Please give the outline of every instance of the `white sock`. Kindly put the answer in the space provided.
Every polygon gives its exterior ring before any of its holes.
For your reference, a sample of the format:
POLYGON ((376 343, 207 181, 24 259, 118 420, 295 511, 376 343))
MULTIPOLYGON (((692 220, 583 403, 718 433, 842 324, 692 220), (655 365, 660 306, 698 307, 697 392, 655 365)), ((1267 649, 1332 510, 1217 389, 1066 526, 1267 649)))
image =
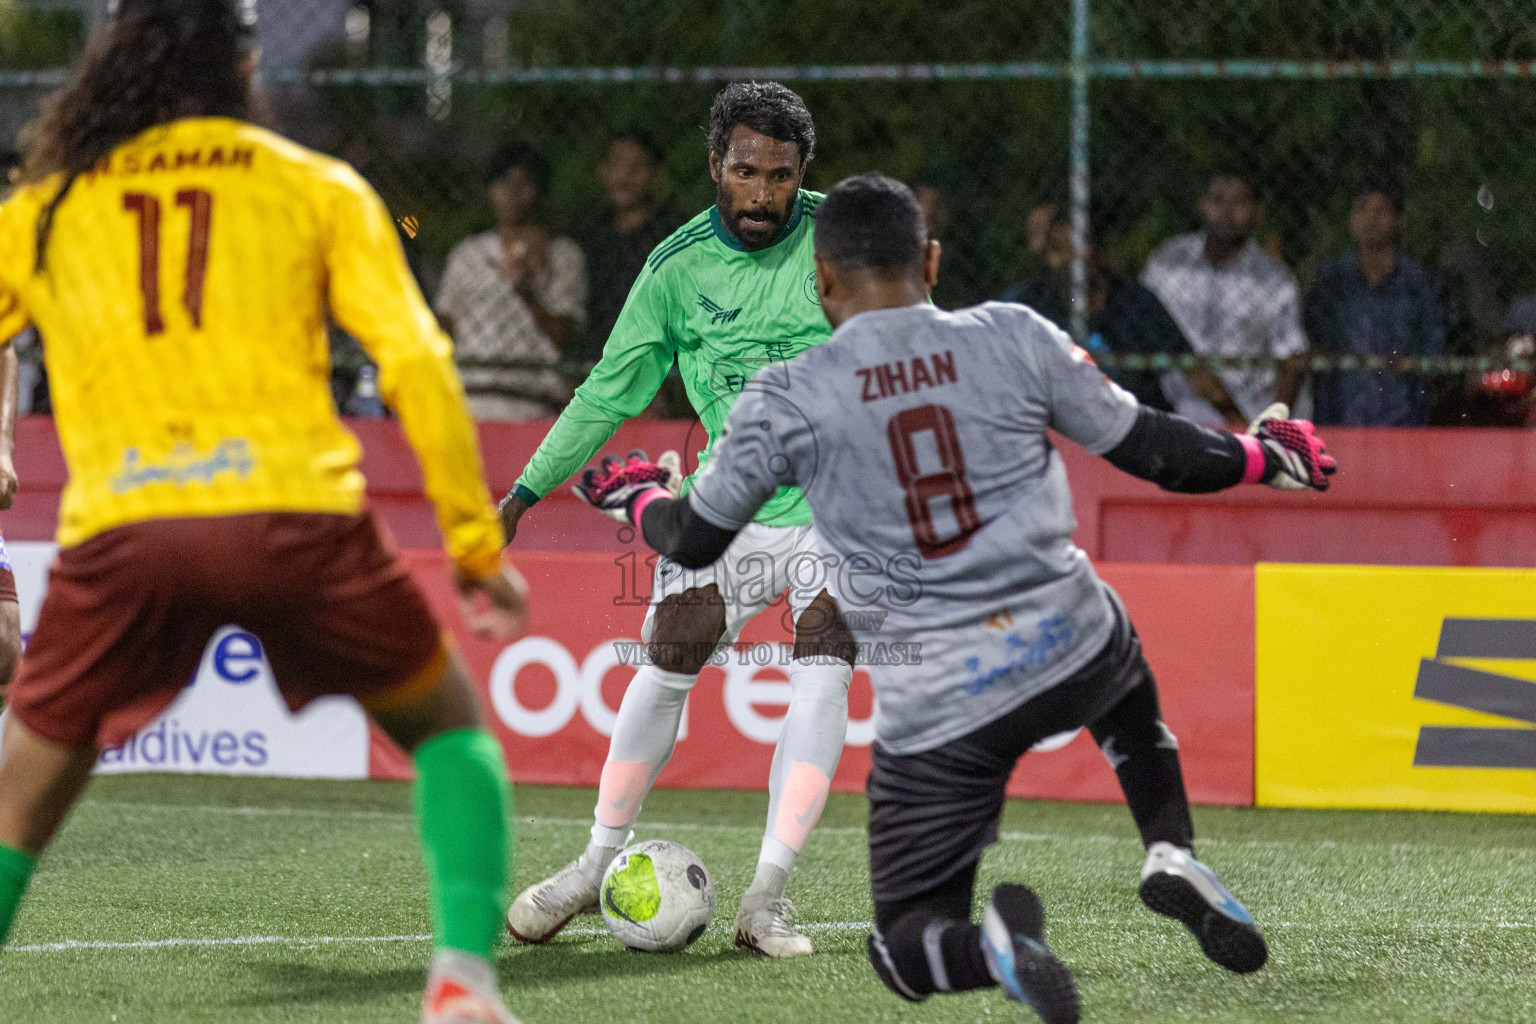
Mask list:
POLYGON ((770 800, 767 828, 758 863, 790 872, 809 834, 821 816, 844 745, 848 720, 847 699, 853 668, 841 659, 795 659, 790 667, 791 699, 770 773, 770 800))
POLYGON ((764 905, 782 898, 786 889, 789 875, 785 869, 766 861, 760 861, 751 884, 744 897, 744 902, 754 901, 764 905))
POLYGON ((608 755, 602 774, 591 841, 582 858, 583 869, 600 875, 629 841, 643 801, 674 749, 687 696, 697 681, 698 676, 665 671, 650 665, 641 668, 628 686, 617 715, 608 755))
POLYGON ((429 978, 434 980, 444 973, 464 983, 477 992, 494 994, 498 992, 497 976, 495 966, 488 960, 466 952, 450 949, 438 949, 434 953, 428 969, 429 978))

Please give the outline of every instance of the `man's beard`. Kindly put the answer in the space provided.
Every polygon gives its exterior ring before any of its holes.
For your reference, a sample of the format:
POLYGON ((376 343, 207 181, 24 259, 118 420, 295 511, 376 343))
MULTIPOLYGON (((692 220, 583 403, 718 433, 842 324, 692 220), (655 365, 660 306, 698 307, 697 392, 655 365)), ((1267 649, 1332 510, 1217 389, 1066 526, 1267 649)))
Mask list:
POLYGON ((725 185, 721 184, 717 191, 717 204, 723 225, 747 251, 756 251, 770 247, 780 240, 788 218, 788 211, 778 213, 765 207, 755 208, 752 212, 760 213, 766 219, 756 220, 742 217, 743 212, 735 209, 725 185))

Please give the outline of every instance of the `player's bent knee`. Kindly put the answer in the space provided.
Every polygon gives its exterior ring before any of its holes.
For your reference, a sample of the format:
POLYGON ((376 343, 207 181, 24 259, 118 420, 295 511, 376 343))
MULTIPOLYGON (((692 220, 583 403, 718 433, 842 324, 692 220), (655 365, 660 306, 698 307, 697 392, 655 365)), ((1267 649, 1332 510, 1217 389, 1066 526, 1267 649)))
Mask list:
POLYGON ((857 643, 831 594, 824 589, 801 614, 796 623, 794 654, 795 659, 829 658, 844 661, 851 665, 856 663, 857 643))
POLYGON ((648 650, 651 661, 661 670, 687 675, 697 674, 708 663, 725 632, 726 622, 724 602, 717 587, 711 584, 705 587, 692 589, 665 598, 656 607, 653 628, 648 650))
POLYGON ((907 1001, 915 1003, 924 1001, 929 993, 921 992, 903 978, 880 930, 875 928, 867 938, 867 952, 873 969, 882 982, 893 992, 907 1001))
POLYGON ((425 667, 401 685, 364 700, 364 706, 389 736, 408 752, 440 733, 456 730, 481 728, 483 724, 479 703, 468 675, 459 658, 445 647, 425 667))

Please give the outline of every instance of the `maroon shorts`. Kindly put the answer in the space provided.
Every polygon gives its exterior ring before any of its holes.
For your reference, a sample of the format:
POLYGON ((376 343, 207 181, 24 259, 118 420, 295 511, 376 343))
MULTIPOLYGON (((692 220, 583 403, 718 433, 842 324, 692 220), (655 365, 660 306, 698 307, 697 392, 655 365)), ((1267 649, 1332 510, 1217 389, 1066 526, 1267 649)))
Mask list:
POLYGON ((435 686, 446 660, 443 636, 425 599, 372 515, 270 513, 239 516, 146 521, 113 529, 59 553, 34 632, 9 695, 11 710, 32 731, 61 745, 106 747, 122 742, 161 713, 194 676, 211 635, 222 625, 237 624, 259 637, 279 688, 293 709, 323 695, 340 694, 390 701, 398 692, 435 686))

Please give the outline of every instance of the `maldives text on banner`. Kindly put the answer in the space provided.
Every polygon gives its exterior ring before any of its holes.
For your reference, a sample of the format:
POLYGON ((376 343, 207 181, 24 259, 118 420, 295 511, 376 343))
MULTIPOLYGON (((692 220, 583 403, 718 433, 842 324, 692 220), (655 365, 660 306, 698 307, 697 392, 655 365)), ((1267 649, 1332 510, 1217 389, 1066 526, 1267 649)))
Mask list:
MULTIPOLYGON (((314 702, 297 715, 291 714, 277 689, 256 637, 232 624, 219 630, 210 640, 197 671, 167 711, 126 742, 101 752, 96 770, 101 773, 172 772, 322 778, 367 778, 369 773, 369 730, 366 716, 356 702, 345 698, 328 698, 314 702)), ((46 587, 48 569, 57 550, 52 543, 16 543, 8 545, 16 575, 24 639, 33 632, 46 587)))
POLYGON ((1263 565, 1256 569, 1257 632, 1256 793, 1260 805, 1536 812, 1536 570, 1263 565))

